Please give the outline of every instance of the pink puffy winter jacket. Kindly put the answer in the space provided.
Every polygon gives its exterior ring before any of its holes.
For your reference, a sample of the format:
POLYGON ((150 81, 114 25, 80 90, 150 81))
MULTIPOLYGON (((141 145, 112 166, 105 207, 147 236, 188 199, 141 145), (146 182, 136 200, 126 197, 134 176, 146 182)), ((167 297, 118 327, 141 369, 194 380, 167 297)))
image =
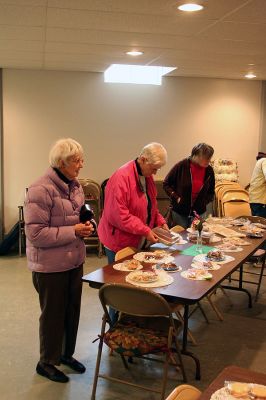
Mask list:
POLYGON ((158 210, 156 198, 157 194, 153 176, 146 178, 147 191, 151 201, 152 206, 151 211, 151 220, 148 228, 146 224, 147 218, 147 199, 145 194, 141 189, 140 183, 135 161, 130 161, 117 170, 111 177, 108 182, 105 191, 105 198, 103 214, 99 224, 98 231, 99 237, 103 244, 111 250, 116 252, 127 246, 138 247, 141 240, 142 236, 146 236, 151 228, 162 225, 166 222, 158 210))
POLYGON ((83 240, 75 236, 74 224, 79 223, 79 214, 81 206, 84 204, 84 195, 83 190, 77 180, 73 180, 69 185, 59 178, 56 172, 50 167, 46 174, 29 187, 25 204, 25 228, 27 240, 27 254, 29 269, 33 271, 49 273, 50 272, 60 272, 72 269, 77 267, 83 263, 85 258, 85 246, 83 240))

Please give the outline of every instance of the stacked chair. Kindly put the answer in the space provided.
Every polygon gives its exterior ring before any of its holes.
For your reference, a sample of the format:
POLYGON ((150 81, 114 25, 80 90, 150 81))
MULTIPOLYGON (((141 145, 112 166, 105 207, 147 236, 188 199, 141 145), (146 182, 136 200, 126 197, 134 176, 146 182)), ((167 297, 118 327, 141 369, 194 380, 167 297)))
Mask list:
POLYGON ((240 184, 236 182, 232 182, 224 181, 216 184, 215 191, 215 207, 217 216, 222 217, 232 217, 236 218, 242 215, 250 216, 251 212, 249 202, 249 194, 240 184))
MULTIPOLYGON (((86 178, 87 179, 79 179, 80 184, 82 185, 85 196, 85 203, 89 204, 94 213, 96 223, 98 224, 101 214, 102 209, 101 204, 101 199, 102 195, 101 192, 101 188, 98 183, 90 179, 86 178)), ((98 256, 101 257, 102 255, 102 245, 96 231, 93 235, 85 239, 86 246, 91 247, 96 247, 98 251, 98 256)))

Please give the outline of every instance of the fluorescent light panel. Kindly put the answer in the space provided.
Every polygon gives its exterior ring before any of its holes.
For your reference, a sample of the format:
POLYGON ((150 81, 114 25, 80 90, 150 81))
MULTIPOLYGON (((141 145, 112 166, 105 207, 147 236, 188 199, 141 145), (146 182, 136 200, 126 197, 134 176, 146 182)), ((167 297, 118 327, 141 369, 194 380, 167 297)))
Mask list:
POLYGON ((104 82, 120 83, 143 84, 161 85, 161 77, 166 74, 176 69, 176 67, 150 66, 135 65, 117 64, 112 64, 104 73, 104 82))

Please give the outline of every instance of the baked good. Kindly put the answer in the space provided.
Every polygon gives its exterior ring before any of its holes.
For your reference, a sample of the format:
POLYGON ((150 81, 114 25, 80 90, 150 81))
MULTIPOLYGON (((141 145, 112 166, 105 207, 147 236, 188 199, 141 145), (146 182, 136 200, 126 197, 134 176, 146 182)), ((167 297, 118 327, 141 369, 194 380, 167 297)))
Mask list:
POLYGON ((232 382, 229 387, 230 395, 231 393, 234 397, 239 398, 247 397, 249 392, 249 385, 246 383, 236 382, 232 382))
POLYGON ((225 258, 223 253, 219 250, 215 250, 213 251, 209 251, 206 256, 207 259, 211 261, 223 261, 224 259, 225 258))
POLYGON ((257 399, 259 400, 264 399, 266 399, 266 386, 260 385, 254 385, 251 390, 251 394, 257 399))

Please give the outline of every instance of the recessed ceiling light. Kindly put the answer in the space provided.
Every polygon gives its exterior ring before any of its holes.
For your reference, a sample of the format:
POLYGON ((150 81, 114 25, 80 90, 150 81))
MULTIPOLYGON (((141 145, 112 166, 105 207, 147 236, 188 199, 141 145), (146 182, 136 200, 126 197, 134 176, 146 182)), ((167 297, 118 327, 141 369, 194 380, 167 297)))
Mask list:
POLYGON ((134 56, 138 56, 143 54, 143 52, 142 51, 132 50, 134 51, 130 51, 126 52, 127 55, 134 56))
POLYGON ((249 73, 245 75, 245 78, 250 79, 256 78, 256 75, 252 73, 249 73))
POLYGON ((194 3, 186 3, 188 4, 183 4, 179 6, 178 7, 179 10, 189 12, 199 11, 203 9, 204 7, 202 5, 194 3))

